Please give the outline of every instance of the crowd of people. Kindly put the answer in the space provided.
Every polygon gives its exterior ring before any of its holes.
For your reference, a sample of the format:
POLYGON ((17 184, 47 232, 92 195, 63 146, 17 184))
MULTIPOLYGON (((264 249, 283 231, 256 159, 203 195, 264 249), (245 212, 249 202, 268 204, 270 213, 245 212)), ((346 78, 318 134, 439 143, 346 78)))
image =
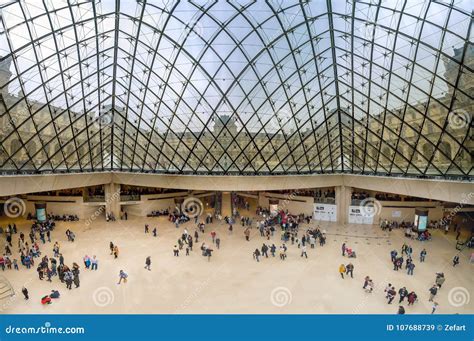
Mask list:
MULTIPOLYGON (((52 218, 43 223, 33 222, 27 241, 24 232, 19 232, 15 224, 7 226, 4 230, 7 242, 4 253, 0 260, 0 267, 3 271, 8 270, 19 271, 21 266, 28 269, 35 266, 39 280, 53 281, 56 276, 69 290, 80 287, 80 266, 75 262, 69 262, 70 266, 66 264, 58 241, 52 242, 52 232, 55 228, 55 223, 52 218), (20 257, 20 261, 12 257, 13 237, 19 234, 17 247, 20 257), (52 245, 53 256, 49 256, 42 247, 44 244, 52 245)), ((252 257, 257 262, 270 258, 278 258, 284 262, 288 257, 288 248, 295 248, 298 252, 299 258, 308 259, 309 250, 326 245, 326 231, 319 226, 311 227, 311 218, 304 215, 292 215, 287 211, 280 210, 277 214, 270 214, 266 209, 257 208, 257 218, 255 222, 255 234, 252 234, 253 221, 250 216, 239 217, 244 239, 249 242, 251 238, 262 238, 262 245, 252 250, 252 257)), ((196 227, 193 233, 188 232, 190 219, 185 212, 166 213, 169 220, 175 224, 177 228, 183 228, 173 247, 173 257, 179 257, 183 253, 189 257, 198 243, 202 255, 209 262, 214 252, 222 247, 221 235, 214 228, 206 233, 207 225, 212 224, 212 219, 203 221, 194 220, 196 227), (210 236, 210 242, 199 240, 210 236)), ((397 250, 391 250, 390 255, 394 271, 406 270, 407 275, 413 276, 415 272, 415 258, 419 259, 419 264, 424 263, 428 255, 426 248, 420 249, 418 258, 414 256, 414 248, 405 242, 399 255, 397 250)), ((417 301, 418 295, 404 286, 397 288, 389 282, 384 291, 388 304, 392 304, 398 293, 399 313, 405 313, 405 308, 401 305, 406 300, 409 306, 417 301)), ((444 273, 437 273, 435 282, 429 289, 429 301, 433 303, 433 314, 439 305, 435 299, 445 280, 444 273)), ((340 263, 338 270, 341 279, 354 278, 354 264, 349 260, 340 263)), ((98 271, 98 260, 96 256, 83 255, 84 270, 98 271)), ((401 228, 409 229, 413 225, 404 222, 400 223, 384 221, 381 224, 382 229, 401 228)), ((343 242, 341 249, 343 257, 357 258, 356 251, 343 242)), ((362 288, 368 293, 374 292, 375 286, 373 279, 366 275, 362 288)), ((110 254, 116 260, 119 256, 119 246, 111 241, 109 244, 110 254)), ((51 304, 51 299, 59 297, 59 291, 54 290, 51 294, 41 297, 45 304, 51 304)), ((233 233, 235 220, 231 217, 225 217, 224 221, 228 226, 229 235, 233 233)), ((120 270, 118 284, 127 283, 128 275, 124 270, 120 270)), ((76 237, 71 229, 67 228, 65 233, 69 242, 73 243, 76 237)), ((144 269, 151 271, 151 256, 146 256, 144 269)), ((461 261, 456 254, 452 261, 453 268, 461 261)), ((144 230, 146 235, 150 233, 150 228, 147 223, 144 230)), ((29 298, 28 289, 24 288, 25 299, 29 298)), ((152 232, 154 237, 158 237, 156 226, 152 232)))

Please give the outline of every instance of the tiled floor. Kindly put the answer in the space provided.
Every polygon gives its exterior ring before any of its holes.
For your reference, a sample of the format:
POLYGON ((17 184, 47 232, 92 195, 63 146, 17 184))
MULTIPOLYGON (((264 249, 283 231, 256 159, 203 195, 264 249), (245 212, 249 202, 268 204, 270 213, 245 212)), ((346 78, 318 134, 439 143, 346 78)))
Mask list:
MULTIPOLYGON (((182 251, 179 257, 173 257, 172 248, 185 227, 194 234, 194 224, 190 222, 178 230, 164 218, 131 218, 130 220, 106 223, 100 218, 87 228, 83 221, 59 224, 53 235, 53 241, 59 240, 67 265, 74 261, 82 265, 82 258, 85 254, 98 256, 99 271, 81 270, 81 288, 69 291, 55 277, 52 283, 38 280, 36 270, 6 271, 2 274, 10 280, 18 294, 10 300, 0 302, 0 311, 4 313, 350 313, 397 313, 398 298, 389 306, 382 291, 389 281, 398 289, 403 286, 418 293, 419 301, 412 307, 405 306, 407 313, 431 313, 428 289, 432 286, 436 272, 443 271, 447 280, 435 300, 440 304, 437 313, 474 313, 474 299, 473 264, 469 264, 469 251, 465 250, 460 256, 462 262, 454 269, 450 261, 456 253, 453 235, 447 235, 435 230, 433 240, 425 243, 411 241, 416 256, 424 246, 428 253, 426 263, 419 263, 416 257, 415 276, 408 276, 405 271, 393 271, 390 261, 390 250, 395 248, 399 251, 405 239, 402 231, 384 232, 375 226, 355 225, 342 226, 334 223, 321 223, 328 233, 327 246, 308 249, 308 259, 301 258, 296 245, 289 245, 288 260, 282 261, 278 258, 263 259, 258 263, 252 259, 252 252, 265 241, 254 228, 250 242, 245 242, 241 226, 236 226, 233 235, 229 235, 225 224, 216 224, 206 227, 206 234, 187 258, 182 251), (215 251, 210 262, 201 255, 199 248, 201 241, 210 242, 210 232, 215 228, 222 241, 222 249, 215 251), (62 297, 47 307, 40 304, 40 297, 49 293, 52 288, 60 290, 62 297), (355 265, 354 278, 342 279, 338 272, 339 265, 350 261, 355 265), (372 276, 376 286, 375 292, 369 294, 361 289, 365 275, 372 276), (356 251, 358 256, 355 260, 342 257, 340 245, 344 242, 356 251), (111 240, 120 247, 120 257, 115 261, 107 249, 111 240), (159 237, 143 234, 145 222, 158 227, 159 237), (129 283, 117 285, 118 273, 123 268, 129 275, 129 283), (68 227, 78 235, 75 243, 67 243, 64 232, 68 227), (24 302, 20 291, 23 285, 29 288, 31 299, 24 302), (144 270, 145 256, 152 256, 152 271, 144 270)), ((40 247, 44 253, 52 255, 52 243, 40 247)), ((25 232, 29 227, 29 222, 22 221, 17 224, 25 232)), ((281 243, 275 235, 270 242, 278 247, 281 243)), ((3 249, 5 240, 2 236, 0 243, 3 249)), ((16 246, 18 234, 13 240, 16 246)))

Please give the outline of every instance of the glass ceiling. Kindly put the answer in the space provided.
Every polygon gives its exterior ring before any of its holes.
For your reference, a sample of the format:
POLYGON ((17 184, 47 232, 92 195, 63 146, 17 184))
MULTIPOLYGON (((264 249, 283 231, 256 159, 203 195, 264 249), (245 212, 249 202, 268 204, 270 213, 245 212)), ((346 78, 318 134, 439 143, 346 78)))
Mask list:
POLYGON ((5 173, 116 171, 222 174, 267 174, 350 173, 457 178, 473 178, 473 152, 472 123, 474 84, 473 10, 471 1, 334 0, 330 1, 172 1, 118 0, 88 1, 32 0, 10 1, 0 0, 0 169, 5 173))

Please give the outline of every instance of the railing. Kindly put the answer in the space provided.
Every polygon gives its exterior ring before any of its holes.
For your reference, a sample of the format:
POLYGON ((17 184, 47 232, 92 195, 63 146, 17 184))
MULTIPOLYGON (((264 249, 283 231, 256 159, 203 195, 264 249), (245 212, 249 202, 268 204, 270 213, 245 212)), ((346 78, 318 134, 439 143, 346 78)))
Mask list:
POLYGON ((125 201, 140 201, 140 195, 138 194, 134 194, 130 195, 120 195, 120 201, 124 202, 125 201))
POLYGON ((92 195, 94 196, 89 196, 86 198, 85 198, 84 202, 105 202, 105 195, 92 195))
POLYGON ((314 200, 315 203, 320 203, 331 204, 335 204, 335 198, 329 197, 326 198, 316 197, 314 200))

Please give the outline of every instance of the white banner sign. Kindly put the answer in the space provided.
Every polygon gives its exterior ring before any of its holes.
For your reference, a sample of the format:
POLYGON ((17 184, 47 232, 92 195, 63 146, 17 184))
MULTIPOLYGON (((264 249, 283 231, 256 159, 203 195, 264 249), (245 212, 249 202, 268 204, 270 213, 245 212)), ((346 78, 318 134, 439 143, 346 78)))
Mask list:
POLYGON ((336 222, 337 218, 337 207, 336 205, 315 203, 317 204, 314 204, 314 213, 313 217, 315 220, 326 221, 331 221, 336 222))
POLYGON ((348 221, 349 223, 360 224, 373 224, 373 217, 374 217, 369 210, 364 209, 364 207, 360 206, 349 206, 349 217, 348 221))

